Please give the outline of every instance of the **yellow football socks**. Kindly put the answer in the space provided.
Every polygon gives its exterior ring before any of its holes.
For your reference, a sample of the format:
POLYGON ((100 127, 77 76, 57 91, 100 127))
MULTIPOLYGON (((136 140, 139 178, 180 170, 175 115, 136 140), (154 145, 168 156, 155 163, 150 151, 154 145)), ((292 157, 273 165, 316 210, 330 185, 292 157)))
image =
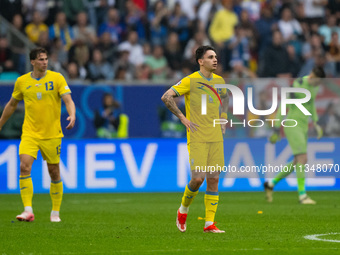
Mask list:
POLYGON ((205 209, 205 221, 208 222, 214 222, 214 220, 218 204, 219 198, 218 192, 212 192, 206 191, 206 193, 204 197, 205 209))
POLYGON ((286 178, 290 173, 294 171, 294 167, 293 162, 289 162, 280 173, 279 172, 271 182, 273 185, 274 186, 280 181, 284 178, 286 178))
POLYGON ((26 207, 31 207, 32 209, 33 188, 33 185, 31 177, 31 175, 25 175, 27 176, 20 175, 19 179, 20 191, 21 196, 23 204, 26 210, 26 207))
POLYGON ((61 201, 62 203, 63 189, 63 184, 61 180, 57 181, 51 181, 50 190, 50 194, 52 202, 52 211, 60 211, 61 201))
POLYGON ((189 185, 186 185, 186 186, 182 199, 181 205, 184 207, 189 207, 198 193, 200 191, 198 190, 191 190, 189 187, 189 185))
POLYGON ((305 185, 305 172, 304 165, 302 164, 297 163, 296 166, 296 175, 297 179, 298 191, 299 195, 301 196, 306 194, 305 185))

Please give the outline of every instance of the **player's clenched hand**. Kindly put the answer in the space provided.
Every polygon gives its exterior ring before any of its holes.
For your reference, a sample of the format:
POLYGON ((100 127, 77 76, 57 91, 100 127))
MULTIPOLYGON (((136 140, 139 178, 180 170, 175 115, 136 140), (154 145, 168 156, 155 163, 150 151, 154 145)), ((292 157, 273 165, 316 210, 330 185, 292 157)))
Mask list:
POLYGON ((279 131, 278 129, 275 129, 273 133, 269 138, 270 143, 274 144, 278 141, 280 140, 280 136, 279 131))
POLYGON ((323 135, 323 131, 321 127, 321 126, 316 123, 314 123, 314 126, 317 133, 317 139, 320 139, 323 135))
POLYGON ((65 128, 68 129, 72 129, 74 127, 76 118, 75 116, 69 116, 68 118, 67 116, 67 121, 69 121, 69 123, 67 127, 65 128))
POLYGON ((280 141, 280 137, 279 134, 278 134, 274 132, 269 138, 270 143, 275 144, 279 139, 280 141))
POLYGON ((188 130, 193 132, 197 131, 197 128, 195 127, 199 127, 199 125, 194 123, 190 121, 186 118, 185 117, 181 119, 181 121, 185 126, 187 129, 188 130))

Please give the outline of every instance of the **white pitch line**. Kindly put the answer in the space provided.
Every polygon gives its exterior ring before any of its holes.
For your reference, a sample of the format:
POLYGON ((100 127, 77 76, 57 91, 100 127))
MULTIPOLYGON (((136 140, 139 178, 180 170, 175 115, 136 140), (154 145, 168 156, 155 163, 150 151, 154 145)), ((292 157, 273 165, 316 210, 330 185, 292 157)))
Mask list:
POLYGON ((333 242, 340 243, 340 240, 324 239, 319 238, 319 237, 324 236, 331 235, 335 235, 340 234, 340 233, 328 233, 326 234, 320 234, 310 235, 304 236, 305 239, 318 241, 333 242))

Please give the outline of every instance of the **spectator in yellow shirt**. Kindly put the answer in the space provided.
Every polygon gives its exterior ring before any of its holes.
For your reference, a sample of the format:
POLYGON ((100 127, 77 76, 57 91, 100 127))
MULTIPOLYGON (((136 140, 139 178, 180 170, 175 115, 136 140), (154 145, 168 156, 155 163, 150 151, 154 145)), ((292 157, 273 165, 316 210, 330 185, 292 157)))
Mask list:
POLYGON ((213 18, 212 22, 209 29, 209 33, 211 38, 218 47, 220 48, 224 47, 224 44, 230 39, 234 36, 234 28, 237 24, 238 22, 238 18, 236 14, 232 11, 233 4, 231 0, 223 0, 222 2, 223 8, 217 12, 213 18))
POLYGON ((33 18, 31 23, 30 23, 25 27, 25 31, 28 37, 33 43, 37 43, 38 42, 40 33, 48 31, 48 26, 44 23, 41 15, 40 12, 36 11, 33 14, 33 18))

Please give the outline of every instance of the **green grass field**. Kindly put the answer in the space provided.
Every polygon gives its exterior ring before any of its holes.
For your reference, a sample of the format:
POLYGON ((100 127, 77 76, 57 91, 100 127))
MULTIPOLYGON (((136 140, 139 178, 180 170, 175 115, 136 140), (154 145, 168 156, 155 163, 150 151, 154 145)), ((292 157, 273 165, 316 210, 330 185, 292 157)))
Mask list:
POLYGON ((231 192, 220 193, 220 201, 216 219, 218 228, 226 230, 226 234, 207 234, 203 233, 204 222, 197 219, 199 216, 204 217, 203 192, 199 193, 190 209, 187 224, 187 233, 181 233, 177 230, 175 222, 176 211, 180 203, 181 193, 104 194, 64 194, 61 215, 62 223, 49 223, 49 217, 51 202, 48 194, 35 194, 33 200, 35 221, 31 223, 16 221, 15 216, 22 211, 20 195, 0 195, 0 254, 158 254, 225 254, 229 253, 244 254, 340 254, 340 197, 340 192, 309 192, 310 196, 318 202, 317 206, 297 204, 297 192, 276 192, 274 198, 272 205, 265 202, 263 193, 255 192, 251 193, 231 192), (339 242, 331 242, 307 240, 303 237, 310 234, 339 233, 319 238, 339 240, 339 242), (257 211, 264 211, 260 215, 257 211))

